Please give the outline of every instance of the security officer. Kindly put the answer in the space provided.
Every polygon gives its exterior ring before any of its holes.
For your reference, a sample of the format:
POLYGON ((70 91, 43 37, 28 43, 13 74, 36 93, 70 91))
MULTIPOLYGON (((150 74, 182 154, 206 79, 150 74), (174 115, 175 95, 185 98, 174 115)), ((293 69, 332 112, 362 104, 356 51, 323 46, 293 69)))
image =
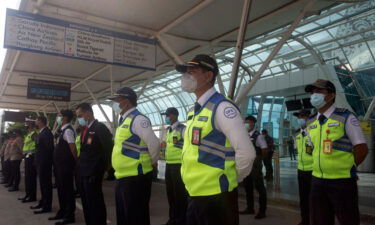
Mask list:
POLYGON ((71 110, 61 110, 61 111, 56 120, 57 124, 61 126, 58 139, 54 151, 54 155, 53 159, 56 178, 57 189, 59 204, 59 209, 57 213, 54 217, 50 217, 49 220, 63 220, 55 223, 57 224, 69 224, 75 222, 75 203, 74 180, 74 175, 77 156, 77 151, 75 143, 75 133, 70 123, 73 118, 74 114, 71 110))
POLYGON ((94 116, 90 103, 80 103, 76 109, 76 114, 79 125, 86 128, 82 131, 81 142, 81 149, 77 164, 81 187, 81 197, 85 221, 87 225, 106 225, 106 208, 102 188, 103 177, 110 164, 110 157, 113 146, 112 135, 106 125, 96 120, 94 116))
POLYGON ((167 194, 169 206, 169 219, 166 225, 186 225, 187 194, 185 187, 182 181, 180 170, 181 170, 181 156, 184 139, 185 125, 178 122, 178 117, 179 113, 177 109, 173 107, 167 109, 165 113, 161 114, 166 116, 165 123, 170 125, 167 132, 166 141, 161 143, 161 147, 165 148, 165 155, 166 163, 165 178, 167 194))
POLYGON ((36 201, 37 189, 37 176, 35 164, 34 160, 36 148, 36 140, 38 133, 36 129, 35 128, 35 122, 33 121, 29 121, 25 122, 27 123, 28 132, 24 139, 23 152, 25 156, 25 188, 26 196, 20 199, 23 203, 36 201))
POLYGON ((267 143, 264 136, 259 133, 255 128, 255 125, 257 121, 254 116, 249 115, 245 119, 245 125, 249 133, 250 138, 252 142, 255 147, 256 155, 251 173, 244 179, 244 186, 246 194, 247 205, 246 209, 240 212, 240 214, 254 214, 254 195, 253 191, 254 187, 258 191, 259 195, 259 210, 257 214, 254 218, 257 219, 262 219, 266 217, 267 199, 267 194, 263 179, 262 166, 262 159, 266 157, 268 152, 268 148, 267 143))
POLYGON ((318 79, 315 83, 306 86, 305 91, 311 94, 311 104, 319 111, 308 119, 307 125, 307 129, 313 145, 313 174, 310 198, 311 204, 311 221, 313 225, 333 225, 335 221, 335 215, 341 225, 356 225, 360 224, 358 204, 358 197, 356 167, 362 163, 368 153, 368 148, 358 120, 349 110, 335 107, 334 105, 336 94, 336 89, 332 82, 318 79))
POLYGON ((295 137, 295 143, 298 154, 298 182, 299 186, 300 208, 301 218, 302 220, 299 225, 310 225, 310 216, 309 197, 311 188, 312 170, 313 166, 312 149, 312 145, 306 129, 306 121, 310 114, 310 111, 302 109, 298 112, 292 114, 298 118, 298 123, 300 127, 297 131, 295 137))
POLYGON ((53 196, 52 191, 52 169, 53 159, 54 141, 54 137, 51 131, 47 126, 47 118, 43 116, 39 116, 36 121, 36 125, 38 126, 39 130, 36 143, 35 163, 37 170, 37 174, 39 179, 40 187, 41 199, 38 205, 29 207, 32 209, 41 209, 33 212, 36 214, 47 213, 51 211, 52 207, 52 200, 53 196))
POLYGON ((187 225, 234 225, 239 224, 237 182, 241 181, 250 172, 255 156, 255 152, 247 133, 242 119, 236 105, 215 90, 214 83, 219 71, 216 61, 208 55, 200 54, 186 64, 176 66, 176 70, 182 73, 181 86, 184 91, 195 94, 197 100, 194 107, 189 111, 184 139, 181 173, 183 181, 190 197, 187 212, 187 225))
POLYGON ((160 142, 154 133, 149 119, 137 110, 137 96, 133 89, 127 87, 123 87, 117 91, 114 96, 109 97, 113 102, 113 110, 120 114, 119 125, 116 131, 115 140, 112 156, 112 165, 115 171, 116 183, 116 206, 117 224, 136 225, 150 225, 149 204, 151 194, 151 190, 153 165, 157 162, 160 150, 160 142))

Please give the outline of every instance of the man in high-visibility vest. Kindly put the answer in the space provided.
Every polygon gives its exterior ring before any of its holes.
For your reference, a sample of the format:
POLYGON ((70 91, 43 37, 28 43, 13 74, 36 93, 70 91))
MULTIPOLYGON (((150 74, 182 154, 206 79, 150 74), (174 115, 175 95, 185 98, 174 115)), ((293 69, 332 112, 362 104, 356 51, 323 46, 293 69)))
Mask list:
POLYGON ((26 194, 24 198, 18 198, 24 203, 36 201, 37 189, 37 173, 34 161, 34 157, 36 149, 36 140, 38 133, 35 126, 35 122, 33 121, 27 121, 26 123, 28 130, 28 132, 24 139, 23 152, 25 156, 25 190, 26 194))
POLYGON ((295 146, 298 152, 298 181, 299 187, 300 207, 301 221, 299 225, 310 225, 310 219, 309 198, 311 186, 312 172, 313 161, 312 154, 312 145, 307 132, 306 127, 306 119, 310 116, 310 111, 306 110, 301 110, 292 114, 298 118, 298 123, 300 127, 297 131, 295 137, 295 146))
POLYGON ((190 197, 187 212, 187 225, 239 225, 237 183, 249 174, 255 157, 255 151, 246 130, 244 122, 236 105, 215 90, 214 86, 216 77, 219 72, 216 60, 205 54, 195 56, 188 64, 176 65, 176 70, 182 73, 181 86, 184 91, 195 94, 196 100, 194 108, 189 110, 184 138, 181 173, 183 181, 190 197))
POLYGON ((306 86, 305 91, 311 94, 311 104, 319 111, 308 119, 307 126, 307 130, 313 146, 313 167, 311 192, 310 196, 311 216, 311 221, 313 225, 333 225, 335 222, 335 215, 341 225, 359 225, 360 223, 358 204, 358 196, 356 167, 362 163, 368 152, 368 148, 358 119, 349 110, 335 107, 334 105, 336 94, 336 89, 333 83, 327 80, 319 80, 314 83, 306 86))
POLYGON ((138 225, 150 225, 149 204, 151 193, 151 189, 153 174, 153 165, 155 165, 158 159, 160 150, 160 143, 153 131, 150 120, 139 112, 137 108, 137 96, 133 89, 127 87, 123 87, 117 91, 114 96, 109 97, 113 102, 113 110, 120 115, 118 128, 116 130, 112 155, 112 165, 115 171, 116 183, 116 208, 117 224, 138 225))
POLYGON ((182 181, 180 170, 181 168, 181 157, 184 139, 185 126, 178 121, 178 117, 179 113, 177 109, 173 107, 167 109, 165 113, 161 114, 166 116, 165 119, 166 124, 170 125, 167 129, 166 141, 161 143, 161 147, 165 147, 165 158, 166 162, 165 179, 168 200, 169 206, 169 219, 166 225, 185 225, 186 221, 187 195, 185 187, 182 181))

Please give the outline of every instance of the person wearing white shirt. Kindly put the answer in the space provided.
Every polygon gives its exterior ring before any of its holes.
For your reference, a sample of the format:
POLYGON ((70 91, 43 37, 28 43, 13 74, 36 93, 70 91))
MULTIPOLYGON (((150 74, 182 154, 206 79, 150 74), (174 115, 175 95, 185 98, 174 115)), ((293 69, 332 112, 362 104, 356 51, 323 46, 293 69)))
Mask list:
POLYGON ((299 225, 310 225, 310 209, 309 205, 310 203, 309 199, 311 187, 312 171, 313 166, 313 162, 312 153, 313 147, 306 128, 306 121, 310 114, 309 110, 302 109, 298 112, 293 113, 294 116, 298 118, 299 129, 297 131, 294 137, 295 148, 297 149, 298 155, 298 181, 300 204, 300 209, 301 221, 299 225))
POLYGON ((253 218, 258 219, 262 219, 266 217, 267 201, 267 194, 263 179, 262 166, 263 159, 267 156, 268 148, 266 140, 264 136, 260 134, 260 132, 256 130, 256 124, 257 120, 254 116, 250 115, 245 118, 245 125, 247 128, 250 139, 255 147, 256 153, 256 158, 255 158, 252 170, 244 180, 244 186, 246 194, 247 208, 240 212, 240 214, 255 214, 254 205, 254 186, 259 194, 259 209, 257 215, 253 218))
POLYGON ((166 225, 185 225, 186 221, 186 212, 188 201, 188 196, 184 184, 182 180, 180 171, 181 169, 181 157, 184 140, 184 135, 186 127, 185 125, 181 124, 178 120, 179 113, 177 109, 173 107, 171 107, 161 114, 161 115, 165 116, 165 121, 169 126, 167 129, 166 141, 161 143, 161 147, 165 149, 165 157, 166 163, 165 176, 165 180, 167 195, 169 206, 169 218, 166 225))
POLYGON ((338 220, 340 225, 359 225, 360 221, 358 203, 358 196, 356 167, 362 163, 368 152, 368 148, 361 129, 359 120, 349 110, 335 107, 334 104, 336 96, 336 88, 333 83, 327 80, 318 79, 317 81, 305 87, 305 91, 311 94, 310 103, 317 109, 317 113, 309 118, 307 122, 307 130, 313 146, 313 164, 312 181, 310 199, 310 205, 311 221, 313 225, 318 224, 324 224, 331 225, 335 224, 335 216, 338 220))
POLYGON ((160 149, 160 143, 153 130, 149 119, 137 110, 137 96, 133 89, 127 87, 123 87, 118 90, 114 96, 108 98, 113 101, 112 107, 115 112, 120 114, 119 125, 116 131, 112 156, 112 165, 115 171, 116 183, 116 189, 115 191, 117 224, 138 225, 150 225, 149 204, 151 193, 151 188, 153 175, 152 171, 159 157, 160 149))
POLYGON ((182 73, 181 84, 183 90, 190 93, 194 93, 197 99, 194 108, 189 110, 183 148, 181 173, 183 181, 190 197, 187 212, 187 225, 238 225, 239 221, 238 208, 238 182, 242 181, 250 172, 255 155, 254 148, 249 138, 239 111, 236 105, 215 90, 214 85, 218 70, 217 62, 208 55, 200 54, 186 64, 176 66, 176 70, 182 73))
POLYGON ((59 203, 59 209, 57 213, 54 217, 50 217, 49 220, 63 220, 60 222, 55 223, 57 224, 67 224, 75 222, 75 202, 74 179, 74 175, 77 156, 77 151, 75 143, 75 133, 73 128, 70 123, 73 118, 74 114, 71 110, 61 110, 56 120, 57 124, 61 126, 59 136, 57 139, 57 142, 55 146, 53 159, 56 179, 57 188, 59 203))

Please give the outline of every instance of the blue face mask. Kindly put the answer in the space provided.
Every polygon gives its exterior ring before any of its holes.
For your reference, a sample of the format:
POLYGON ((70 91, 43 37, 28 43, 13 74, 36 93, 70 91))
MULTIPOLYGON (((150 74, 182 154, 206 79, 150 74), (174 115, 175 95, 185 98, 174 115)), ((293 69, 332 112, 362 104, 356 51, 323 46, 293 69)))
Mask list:
POLYGON ((310 102, 312 105, 313 106, 317 109, 321 108, 322 107, 326 104, 325 97, 325 95, 320 93, 314 93, 311 95, 310 102))
POLYGON ((297 121, 300 127, 304 127, 306 124, 306 120, 304 119, 298 119, 297 121))
POLYGON ((166 117, 165 120, 166 124, 170 124, 171 123, 171 119, 168 117, 166 117))
POLYGON ((80 126, 86 126, 87 125, 87 121, 83 118, 82 117, 78 118, 78 122, 80 126))

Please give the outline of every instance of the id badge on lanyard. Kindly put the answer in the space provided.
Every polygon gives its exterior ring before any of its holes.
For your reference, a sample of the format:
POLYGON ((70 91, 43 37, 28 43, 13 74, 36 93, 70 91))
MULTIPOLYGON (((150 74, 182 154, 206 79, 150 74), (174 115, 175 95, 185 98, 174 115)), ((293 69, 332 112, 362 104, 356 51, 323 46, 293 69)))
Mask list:
POLYGON ((326 154, 332 154, 332 140, 329 139, 330 130, 328 130, 326 131, 327 135, 327 139, 323 141, 323 153, 326 154))

